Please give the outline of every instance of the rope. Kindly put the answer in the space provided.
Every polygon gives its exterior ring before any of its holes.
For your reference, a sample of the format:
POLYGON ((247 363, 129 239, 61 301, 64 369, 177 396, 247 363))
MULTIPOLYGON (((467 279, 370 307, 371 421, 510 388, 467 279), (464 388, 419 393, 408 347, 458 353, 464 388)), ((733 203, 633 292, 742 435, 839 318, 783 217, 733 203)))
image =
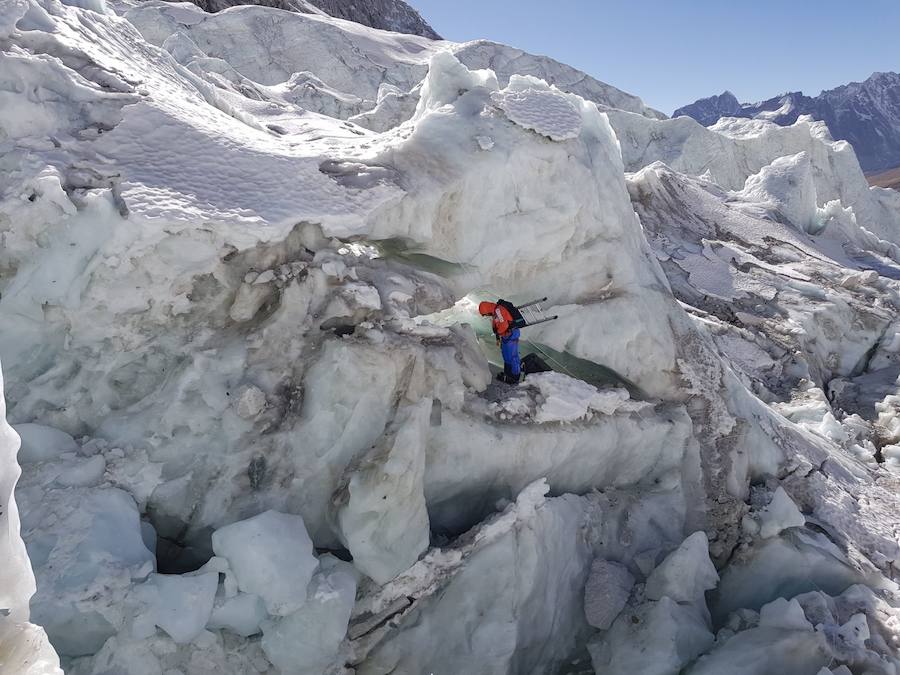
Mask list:
MULTIPOLYGON (((531 346, 534 350, 538 352, 549 362, 553 364, 560 370, 570 377, 584 381, 583 379, 575 375, 563 364, 551 356, 532 341, 521 336, 519 340, 524 342, 531 346)), ((493 288, 488 288, 484 291, 497 297, 502 297, 493 288)), ((539 316, 544 316, 542 306, 540 304, 536 305, 539 316)))
POLYGON ((534 349, 538 352, 549 362, 557 366, 569 376, 575 379, 582 379, 582 378, 577 377, 562 364, 551 356, 532 341, 525 338, 524 342, 528 343, 534 349))
MULTIPOLYGON (((524 342, 531 346, 534 350, 541 354, 549 363, 553 365, 555 370, 561 371, 568 376, 574 379, 587 382, 584 378, 578 376, 571 372, 564 364, 560 362, 545 351, 536 343, 526 338, 520 336, 520 341, 524 342)), ((640 419, 645 420, 649 419, 640 409, 633 412, 635 412, 640 419)), ((484 291, 497 297, 501 297, 494 289, 488 288, 484 291)))

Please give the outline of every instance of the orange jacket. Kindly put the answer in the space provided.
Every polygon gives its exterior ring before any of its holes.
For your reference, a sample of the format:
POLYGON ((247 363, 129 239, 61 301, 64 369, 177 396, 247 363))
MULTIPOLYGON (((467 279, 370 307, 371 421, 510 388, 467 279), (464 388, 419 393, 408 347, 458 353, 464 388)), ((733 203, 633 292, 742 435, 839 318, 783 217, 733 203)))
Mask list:
POLYGON ((479 305, 479 312, 481 316, 492 316, 492 328, 494 333, 499 337, 506 335, 511 329, 513 318, 510 312, 504 307, 495 303, 487 302, 481 302, 479 305))

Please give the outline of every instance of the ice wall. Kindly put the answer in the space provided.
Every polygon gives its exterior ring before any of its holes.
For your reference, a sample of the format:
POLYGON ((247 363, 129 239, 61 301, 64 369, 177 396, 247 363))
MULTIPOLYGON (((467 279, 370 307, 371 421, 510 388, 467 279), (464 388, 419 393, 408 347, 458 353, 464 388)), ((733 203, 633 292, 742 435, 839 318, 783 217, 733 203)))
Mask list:
POLYGON ((6 406, 3 390, 3 379, 0 373, 0 668, 3 672, 27 675, 61 675, 58 658, 50 646, 44 629, 29 622, 29 601, 35 590, 35 581, 25 546, 20 536, 19 515, 13 491, 21 471, 15 457, 19 447, 19 438, 6 421, 6 406))
POLYGON ((651 120, 622 111, 609 110, 608 114, 621 144, 623 160, 627 171, 637 171, 658 160, 677 171, 694 176, 706 175, 713 182, 727 189, 741 190, 748 178, 780 158, 804 152, 816 170, 812 173, 819 207, 833 200, 840 200, 844 206, 852 206, 859 223, 880 237, 896 243, 900 237, 900 224, 896 208, 896 196, 870 189, 851 146, 845 141, 833 141, 824 123, 801 117, 791 126, 782 127, 763 120, 725 118, 711 128, 704 127, 691 118, 683 117, 667 120, 651 120))

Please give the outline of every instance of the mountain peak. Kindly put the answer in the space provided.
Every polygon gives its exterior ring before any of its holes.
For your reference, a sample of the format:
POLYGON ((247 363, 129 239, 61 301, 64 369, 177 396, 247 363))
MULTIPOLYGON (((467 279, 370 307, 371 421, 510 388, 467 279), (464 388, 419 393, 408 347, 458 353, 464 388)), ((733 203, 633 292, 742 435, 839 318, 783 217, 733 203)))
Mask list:
POLYGON ((731 91, 725 90, 722 94, 698 100, 693 104, 674 110, 673 117, 684 116, 690 116, 707 126, 712 124, 720 118, 730 116, 740 110, 741 104, 731 91))
POLYGON ((866 81, 870 81, 889 80, 893 81, 899 79, 900 79, 900 74, 892 71, 876 71, 869 76, 866 81))
POLYGON ((763 119, 781 125, 793 125, 801 115, 810 115, 816 120, 825 122, 835 140, 847 140, 853 145, 862 167, 868 174, 900 166, 900 74, 887 71, 872 73, 864 82, 853 82, 821 92, 817 97, 808 97, 801 91, 790 91, 756 103, 739 104, 727 89, 722 95, 701 99, 675 111, 674 116, 685 115, 692 117, 705 126, 710 126, 723 117, 738 117, 763 119))

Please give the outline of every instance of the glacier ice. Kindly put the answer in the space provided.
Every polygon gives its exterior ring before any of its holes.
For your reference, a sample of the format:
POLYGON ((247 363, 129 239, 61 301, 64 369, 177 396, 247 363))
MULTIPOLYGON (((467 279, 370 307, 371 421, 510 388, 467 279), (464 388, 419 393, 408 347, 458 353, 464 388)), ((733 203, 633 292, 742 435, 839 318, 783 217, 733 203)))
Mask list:
POLYGON ((40 591, 32 600, 32 616, 44 626, 55 648, 63 656, 78 656, 95 653, 105 641, 125 625, 128 616, 123 604, 134 585, 153 571, 155 562, 142 537, 139 512, 132 497, 122 489, 111 487, 68 487, 45 491, 45 485, 22 485, 22 524, 29 547, 29 556, 36 569, 40 591))
POLYGON ((18 435, 21 441, 17 458, 20 463, 25 463, 45 461, 53 459, 65 453, 77 452, 78 446, 70 435, 60 430, 33 423, 15 425, 14 430, 18 435))
POLYGON ((392 423, 378 444, 356 464, 348 466, 346 484, 338 488, 336 516, 341 537, 353 557, 354 564, 359 570, 379 583, 385 583, 412 565, 429 544, 430 533, 428 513, 424 494, 425 448, 433 403, 426 399, 403 411, 398 410, 392 423))
POLYGON ((779 217, 793 225, 800 226, 804 231, 815 233, 820 227, 818 220, 817 194, 814 182, 811 163, 806 152, 779 157, 755 174, 748 177, 741 194, 742 199, 758 204, 765 203, 778 213, 779 217))
POLYGON ((283 672, 302 673, 324 673, 334 661, 347 630, 356 595, 357 574, 353 566, 328 556, 322 556, 319 567, 309 584, 307 601, 302 608, 290 614, 262 622, 262 648, 271 662, 283 672))
POLYGON ((647 579, 644 593, 648 599, 657 600, 667 597, 680 603, 694 603, 705 604, 704 592, 715 588, 719 580, 718 573, 709 558, 707 535, 699 530, 688 537, 654 569, 647 579))
MULTIPOLYGON (((263 7, 238 7, 212 15, 182 4, 112 0, 104 13, 53 0, 18 0, 0 9, 0 137, 0 338, 10 419, 24 438, 17 498, 28 557, 15 535, 2 544, 0 643, 42 673, 57 668, 42 629, 71 673, 432 672, 634 672, 651 673, 894 672, 900 640, 897 587, 898 325, 900 197, 867 186, 851 148, 808 119, 781 128, 762 120, 724 120, 709 130, 687 119, 666 120, 631 96, 549 59, 491 42, 441 43, 263 7), (529 375, 516 389, 491 381, 498 356, 476 302, 503 296, 519 302, 547 295, 558 320, 523 330, 522 350, 544 357, 556 372, 529 375)), ((3 444, 3 521, 15 532, 13 443, 3 444)))
POLYGON ((510 86, 502 92, 495 92, 492 96, 492 100, 507 116, 510 120, 525 128, 556 141, 577 137, 581 128, 581 117, 577 109, 563 95, 544 89, 527 89, 521 80, 516 79, 510 81, 510 86))
POLYGON ((782 596, 763 606, 760 610, 759 627, 781 628, 787 630, 812 630, 813 626, 807 619, 801 606, 796 598, 787 601, 782 596))
POLYGON ((156 627, 162 628, 176 643, 187 643, 192 641, 205 629, 211 615, 218 582, 218 575, 213 572, 194 576, 154 574, 137 589, 137 597, 147 605, 146 609, 136 616, 133 627, 133 636, 140 638, 147 638, 154 634, 156 627))
POLYGON ((240 590, 260 597, 264 602, 268 612, 274 616, 284 616, 298 610, 306 601, 306 588, 318 564, 313 554, 313 546, 302 519, 297 516, 269 510, 251 518, 234 523, 218 529, 212 534, 212 547, 216 554, 226 560, 240 590))
POLYGON ((623 675, 636 672, 658 675, 677 673, 713 644, 713 636, 697 611, 689 606, 679 604, 670 598, 664 597, 657 601, 650 601, 621 613, 602 640, 591 644, 590 651, 595 672, 623 675))
POLYGON ((0 649, 3 659, 0 663, 6 671, 32 675, 57 675, 62 672, 59 667, 59 658, 49 642, 44 628, 29 622, 29 600, 35 591, 35 580, 25 545, 20 536, 19 514, 13 491, 20 472, 15 456, 20 446, 19 437, 6 420, 6 404, 3 392, 3 376, 0 372, 0 526, 5 534, 0 539, 0 556, 3 562, 0 568, 0 649))
POLYGON ((825 648, 825 640, 822 634, 805 630, 786 630, 781 627, 760 627, 744 631, 728 640, 725 644, 708 655, 701 657, 687 672, 693 675, 711 675, 725 672, 736 675, 760 675, 777 672, 815 675, 823 667, 832 662, 825 648))
POLYGON ((450 662, 461 672, 536 672, 560 664, 587 626, 582 610, 582 591, 590 564, 590 551, 586 541, 574 534, 578 531, 587 503, 572 495, 546 500, 547 483, 540 481, 528 486, 502 513, 472 531, 466 541, 457 550, 434 550, 386 587, 372 609, 382 607, 399 594, 416 598, 414 605, 404 611, 416 620, 401 623, 355 667, 362 673, 416 673, 432 671, 450 662), (422 585, 443 588, 420 597, 422 585), (427 640, 432 648, 423 651, 416 646, 427 640), (438 642, 429 640, 439 630, 443 638, 438 642), (548 618, 547 606, 556 608, 548 618))
POLYGON ((775 536, 785 529, 791 527, 799 527, 805 524, 806 520, 795 504, 788 495, 783 487, 779 487, 774 493, 770 502, 760 516, 760 535, 765 538, 775 536))
POLYGON ((260 597, 254 594, 240 592, 229 598, 223 591, 221 598, 217 596, 206 627, 211 630, 224 629, 241 636, 246 637, 259 633, 262 621, 268 618, 265 606, 260 597))

